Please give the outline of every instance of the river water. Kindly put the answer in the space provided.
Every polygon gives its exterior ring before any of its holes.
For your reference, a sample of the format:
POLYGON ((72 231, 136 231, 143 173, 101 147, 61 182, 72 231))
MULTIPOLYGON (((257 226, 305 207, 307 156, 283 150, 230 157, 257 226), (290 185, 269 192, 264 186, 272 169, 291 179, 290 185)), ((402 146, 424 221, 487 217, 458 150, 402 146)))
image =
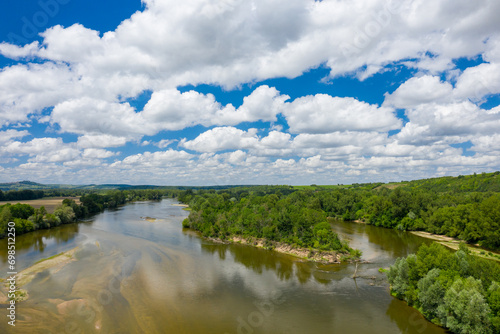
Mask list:
MULTIPOLYGON (((371 263, 359 265, 357 279, 351 279, 355 269, 353 264, 325 265, 301 261, 287 255, 243 245, 219 245, 202 239, 196 233, 182 228, 181 221, 189 214, 171 200, 157 202, 137 202, 97 215, 90 221, 32 233, 17 237, 17 271, 29 267, 37 261, 78 247, 74 261, 48 269, 37 274, 33 281, 22 287, 29 292, 29 300, 17 304, 15 329, 8 325, 6 303, 0 306, 0 333, 208 333, 226 334, 241 333, 446 333, 442 329, 425 320, 418 312, 390 295, 387 280, 377 269, 387 268, 399 257, 415 252, 425 239, 406 233, 360 224, 339 222, 331 223, 334 230, 351 241, 351 246, 363 250, 363 258, 371 263), (141 217, 153 217, 156 221, 148 221, 141 217)), ((7 277, 6 240, 0 240, 0 277, 7 277)))

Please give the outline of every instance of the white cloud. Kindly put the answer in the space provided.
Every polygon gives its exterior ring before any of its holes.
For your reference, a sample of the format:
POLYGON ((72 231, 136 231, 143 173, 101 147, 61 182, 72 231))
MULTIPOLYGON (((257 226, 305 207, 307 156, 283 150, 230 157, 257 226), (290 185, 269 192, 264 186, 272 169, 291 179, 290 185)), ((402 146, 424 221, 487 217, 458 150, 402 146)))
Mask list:
POLYGON ((347 146, 351 145, 364 147, 374 145, 380 145, 387 142, 387 136, 388 135, 376 132, 360 132, 348 131, 342 132, 338 131, 333 133, 323 134, 300 134, 293 140, 294 147, 299 148, 334 148, 347 146))
POLYGON ((87 148, 98 148, 119 147, 125 145, 128 141, 126 137, 120 137, 104 134, 94 135, 86 134, 78 138, 77 145, 80 148, 86 149, 87 148))
POLYGON ((88 148, 83 151, 82 156, 83 158, 90 159, 104 159, 117 155, 117 153, 102 149, 90 148, 88 148))
POLYGON ((455 94, 462 99, 469 99, 475 103, 484 102, 484 97, 490 95, 500 93, 500 62, 498 63, 486 63, 466 69, 458 79, 456 85, 455 94))
POLYGON ((29 57, 36 55, 39 49, 39 44, 36 40, 35 42, 26 45, 22 47, 15 45, 9 44, 4 42, 0 44, 0 54, 1 54, 8 58, 15 59, 29 57))
POLYGON ((463 103, 437 104, 424 104, 412 109, 407 110, 407 115, 410 120, 396 137, 402 143, 410 143, 415 144, 429 142, 437 142, 441 140, 446 140, 451 143, 457 143, 469 140, 474 136, 480 134, 493 134, 497 133, 500 126, 500 113, 496 110, 488 111, 480 108, 469 102, 461 102, 463 103))
POLYGON ((457 172, 460 164, 464 170, 498 168, 498 130, 500 126, 499 107, 488 110, 479 107, 490 95, 500 93, 500 42, 497 14, 500 10, 500 1, 486 0, 479 3, 463 0, 416 1, 376 0, 270 1, 216 0, 145 0, 146 9, 121 23, 117 29, 102 34, 78 24, 69 27, 55 26, 42 33, 42 42, 19 46, 0 43, 0 55, 23 60, 21 64, 5 67, 0 72, 0 126, 8 128, 0 133, 2 162, 15 162, 16 157, 27 156, 28 162, 13 169, 0 167, 4 178, 23 176, 43 180, 49 177, 87 181, 116 180, 122 182, 176 180, 180 183, 200 183, 207 174, 212 182, 235 183, 258 181, 307 182, 320 176, 327 180, 360 180, 374 174, 414 177, 457 172), (218 102, 213 95, 189 91, 182 93, 176 88, 183 85, 214 84, 230 89, 272 78, 293 78, 319 66, 330 68, 330 76, 322 82, 340 76, 355 76, 362 80, 382 71, 395 71, 394 64, 417 70, 415 75, 386 97, 382 107, 347 97, 338 97, 322 94, 303 96, 291 101, 289 96, 273 87, 258 84, 239 107, 218 102), (155 136, 162 132, 183 130, 197 125, 207 127, 193 139, 180 141, 178 146, 201 154, 165 149, 178 139, 149 139, 141 143, 156 146, 164 151, 134 154, 110 164, 106 160, 118 155, 105 148, 119 148, 130 142, 139 144, 144 136, 155 136), (15 126, 29 127, 37 122, 50 124, 49 130, 79 135, 77 143, 68 143, 66 138, 36 138, 21 142, 30 132, 14 130, 15 126), (479 57, 487 62, 461 71, 454 66, 454 59, 479 57), (127 102, 146 90, 153 92, 143 110, 136 110, 127 102), (474 144, 475 157, 462 157, 461 150, 448 146, 469 140, 474 144), (237 129, 242 122, 271 122, 265 131, 237 129), (404 109, 409 121, 404 126, 394 113, 395 108, 404 109), (388 131, 399 129, 400 133, 390 137, 388 131))
POLYGON ((155 146, 160 147, 158 148, 162 149, 166 148, 178 140, 168 140, 164 139, 157 143, 155 143, 155 146))
POLYGON ((7 144, 0 148, 0 154, 19 155, 26 155, 30 156, 29 162, 61 162, 73 159, 79 156, 80 154, 79 150, 68 144, 64 144, 61 138, 36 138, 28 142, 23 142, 15 141, 7 144))
POLYGON ((44 109, 53 106, 68 97, 78 93, 78 91, 70 91, 75 80, 75 76, 67 66, 59 64, 47 63, 42 64, 37 64, 19 65, 3 68, 0 72, 0 108, 0 126, 26 121, 29 114, 41 112, 44 109))
POLYGON ((318 95, 299 98, 285 105, 283 111, 289 125, 291 133, 325 133, 348 130, 353 131, 387 131, 393 129, 397 129, 401 127, 401 121, 393 114, 393 109, 385 107, 380 107, 359 101, 353 98, 344 98, 334 97, 323 94, 316 94, 318 95))
POLYGON ((246 149, 253 147, 257 144, 259 139, 256 135, 257 129, 252 129, 245 131, 232 127, 217 127, 201 134, 196 138, 190 141, 184 140, 186 139, 180 141, 179 146, 183 147, 187 149, 199 152, 216 152, 225 150, 246 149))
POLYGON ((56 105, 51 115, 51 124, 58 124, 63 132, 67 132, 88 135, 100 135, 104 134, 118 137, 139 138, 145 134, 154 134, 153 125, 146 123, 140 115, 127 103, 113 103, 84 97, 82 98, 69 100, 56 105))
POLYGON ((193 91, 182 93, 175 89, 170 89, 153 93, 151 98, 144 108, 142 115, 147 121, 158 129, 173 130, 179 130, 199 124, 210 125, 211 119, 217 111, 221 108, 220 104, 216 102, 214 96, 210 94, 206 95, 193 91))
POLYGON ((157 131, 164 130, 179 130, 199 124, 206 126, 219 125, 235 125, 245 122, 254 122, 259 120, 266 121, 275 121, 282 105, 289 97, 285 95, 280 95, 276 89, 263 85, 255 89, 250 95, 245 97, 243 103, 240 108, 236 109, 230 104, 223 106, 217 102, 212 94, 202 94, 195 91, 189 91, 182 93, 175 89, 164 90, 153 93, 151 99, 146 105, 141 115, 148 124, 154 124, 157 131))
POLYGON ((412 108, 422 104, 437 102, 435 103, 452 101, 452 94, 453 88, 451 84, 447 82, 442 82, 439 77, 427 75, 411 78, 396 89, 396 91, 389 95, 387 95, 383 105, 391 106, 403 109, 412 108))
MULTIPOLYGON (((144 85, 167 88, 185 84, 212 83, 232 87, 248 82, 275 77, 294 77, 311 68, 323 63, 330 67, 334 76, 361 70, 360 77, 365 77, 382 69, 385 64, 395 61, 413 59, 415 65, 436 71, 448 69, 453 58, 476 55, 487 50, 483 41, 498 32, 496 13, 500 10, 500 6, 496 0, 485 0, 480 5, 462 0, 458 2, 450 0, 416 2, 388 0, 364 1, 312 1, 258 0, 251 2, 240 0, 222 2, 203 0, 176 2, 169 0, 147 2, 147 9, 122 22, 118 28, 100 37, 98 33, 78 24, 65 28, 59 26, 53 27, 42 33, 43 43, 38 52, 38 56, 57 61, 63 61, 78 65, 85 75, 94 78, 126 73, 131 77, 145 76, 144 85), (438 56, 430 58, 428 52, 438 56)), ((22 49, 4 44, 0 50, 3 55, 15 57, 33 55, 36 44, 22 49)))
POLYGON ((481 136, 470 139, 473 145, 473 150, 477 152, 486 153, 493 155, 499 155, 500 151, 500 134, 498 133, 490 136, 481 136))
POLYGON ((23 138, 27 136, 30 136, 30 133, 26 130, 24 130, 20 131, 12 129, 8 129, 10 130, 0 131, 0 143, 2 144, 7 142, 11 140, 12 139, 23 138))
POLYGON ((111 165, 115 167, 128 166, 135 166, 139 165, 145 168, 151 167, 152 166, 157 167, 175 165, 182 165, 192 158, 192 155, 184 151, 177 151, 170 149, 170 150, 151 153, 152 152, 145 152, 141 154, 132 155, 127 157, 122 161, 116 162, 111 165))
POLYGON ((219 111, 216 116, 218 120, 216 122, 220 125, 236 125, 243 122, 254 122, 259 120, 272 122, 276 120, 276 115, 280 113, 282 107, 285 101, 289 99, 289 96, 285 95, 280 95, 276 88, 263 85, 257 88, 248 96, 244 98, 242 106, 236 110, 227 107, 219 111))

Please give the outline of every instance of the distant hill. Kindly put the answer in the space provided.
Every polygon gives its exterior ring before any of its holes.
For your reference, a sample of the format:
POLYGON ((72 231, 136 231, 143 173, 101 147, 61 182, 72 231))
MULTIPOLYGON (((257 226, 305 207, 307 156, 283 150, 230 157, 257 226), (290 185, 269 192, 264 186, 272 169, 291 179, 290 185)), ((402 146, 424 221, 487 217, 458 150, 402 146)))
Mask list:
POLYGON ((401 186, 407 187, 415 189, 418 188, 424 190, 439 192, 500 192, 500 171, 492 173, 485 173, 462 176, 462 175, 455 177, 445 177, 417 180, 401 183, 401 186))
POLYGON ((27 181, 18 181, 20 182, 4 183, 0 183, 0 190, 4 191, 13 190, 35 190, 52 189, 56 189, 63 188, 63 186, 61 185, 48 185, 40 184, 35 182, 27 181))
POLYGON ((99 185, 95 184, 85 185, 52 184, 42 184, 30 181, 18 181, 20 182, 4 183, 0 183, 0 190, 4 191, 17 190, 42 190, 65 189, 92 190, 97 190, 118 189, 122 190, 145 189, 179 189, 183 190, 188 189, 225 189, 245 186, 243 185, 226 185, 222 186, 218 185, 212 186, 167 186, 145 185, 110 184, 105 184, 99 185))
POLYGON ((139 185, 113 184, 108 184, 98 185, 94 184, 86 185, 79 185, 57 184, 42 184, 30 181, 19 181, 21 182, 4 183, 0 183, 0 190, 4 191, 15 190, 37 190, 60 189, 78 189, 89 190, 96 189, 94 190, 117 189, 151 189, 166 188, 161 186, 145 185, 139 185))
MULTIPOLYGON (((490 173, 485 173, 454 177, 449 176, 408 181, 384 183, 377 182, 347 185, 342 185, 320 186, 315 185, 305 186, 294 186, 295 189, 309 189, 314 190, 335 188, 354 189, 364 189, 368 190, 385 188, 394 189, 398 187, 402 187, 415 189, 418 188, 424 190, 438 192, 500 192, 500 171, 490 173)), ((66 184, 42 184, 30 181, 19 181, 21 182, 4 183, 0 183, 0 190, 4 191, 15 190, 37 190, 60 189, 102 190, 113 189, 127 190, 138 189, 179 189, 183 190, 188 189, 213 189, 217 190, 234 188, 239 187, 248 187, 248 185, 225 185, 203 186, 167 186, 145 185, 111 184, 70 185, 66 184)))

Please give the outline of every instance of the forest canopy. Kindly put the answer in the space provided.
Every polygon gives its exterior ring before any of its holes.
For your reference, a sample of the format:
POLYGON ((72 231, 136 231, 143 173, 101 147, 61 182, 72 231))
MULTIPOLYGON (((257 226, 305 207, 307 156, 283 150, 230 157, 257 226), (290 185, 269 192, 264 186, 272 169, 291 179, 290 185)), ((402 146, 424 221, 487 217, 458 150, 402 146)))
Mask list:
POLYGON ((452 237, 493 250, 500 249, 500 193, 496 192, 500 184, 500 172, 451 178, 450 177, 422 180, 385 185, 381 184, 358 184, 347 186, 313 186, 302 187, 280 186, 264 186, 242 187, 220 190, 185 190, 180 193, 179 200, 190 205, 193 211, 185 225, 199 230, 205 235, 215 236, 223 238, 228 235, 249 233, 275 240, 285 238, 286 242, 309 245, 311 241, 309 233, 296 226, 292 222, 300 221, 310 227, 329 218, 351 221, 357 220, 377 226, 408 231, 423 231, 452 237))
POLYGON ((447 328, 456 333, 500 333, 500 266, 495 262, 479 258, 471 255, 467 247, 463 243, 458 251, 452 252, 437 243, 433 243, 429 246, 423 244, 416 254, 412 254, 405 258, 399 258, 390 269, 387 276, 391 286, 391 291, 394 296, 417 308, 427 318, 431 321, 447 328))

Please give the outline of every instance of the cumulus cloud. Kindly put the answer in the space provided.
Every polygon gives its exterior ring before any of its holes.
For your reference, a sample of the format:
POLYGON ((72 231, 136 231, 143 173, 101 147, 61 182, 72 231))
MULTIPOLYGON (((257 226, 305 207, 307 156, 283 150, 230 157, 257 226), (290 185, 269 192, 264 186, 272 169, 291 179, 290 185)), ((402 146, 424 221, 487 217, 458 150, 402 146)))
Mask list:
POLYGON ((415 77, 410 79, 398 87, 395 92, 386 96, 384 103, 385 105, 389 105, 401 109, 412 108, 422 104, 437 102, 448 102, 452 100, 452 94, 453 88, 450 83, 441 81, 439 77, 435 76, 425 75, 420 77, 415 77))
POLYGON ((482 134, 484 135, 488 134, 492 135, 497 133, 500 126, 500 114, 499 110, 485 110, 478 107, 470 102, 463 102, 459 103, 439 104, 436 103, 420 105, 412 109, 408 109, 406 112, 410 120, 396 137, 400 143, 417 145, 435 142, 459 143, 469 140, 475 136, 482 134))
POLYGON ((23 138, 30 135, 30 133, 26 130, 24 130, 20 131, 12 129, 8 129, 10 130, 0 131, 0 143, 5 143, 13 139, 23 138))
POLYGON ((113 103, 84 97, 82 98, 69 100, 56 105, 52 111, 50 120, 51 124, 58 124, 63 132, 82 134, 98 135, 105 134, 117 137, 124 136, 131 138, 135 138, 140 137, 144 134, 154 134, 153 125, 145 122, 143 118, 127 103, 113 103))
POLYGON ((181 165, 185 164, 187 160, 191 159, 192 155, 184 151, 178 151, 170 149, 170 150, 151 153, 152 152, 146 152, 139 154, 127 156, 124 160, 116 162, 112 164, 113 167, 132 166, 140 165, 146 168, 154 166, 155 167, 159 167, 163 166, 165 167, 173 165, 181 165))
POLYGON ((0 148, 0 154, 19 155, 26 155, 30 156, 29 162, 61 162, 73 159, 79 156, 80 152, 72 145, 64 144, 61 138, 36 138, 28 142, 24 142, 14 141, 7 144, 0 148))
POLYGON ((201 134, 193 140, 188 141, 184 139, 180 141, 179 146, 183 147, 187 149, 199 152, 216 152, 226 150, 247 149, 252 147, 257 144, 259 139, 256 135, 258 129, 252 129, 245 131, 232 127, 217 127, 201 134))
POLYGON ((280 108, 289 97, 285 95, 281 95, 277 90, 266 85, 262 85, 255 89, 250 95, 245 97, 242 105, 237 109, 231 104, 224 106, 217 102, 212 94, 202 94, 195 91, 189 91, 182 93, 175 89, 165 90, 154 93, 141 114, 144 119, 149 123, 154 125, 158 131, 163 130, 178 130, 200 124, 205 126, 220 125, 235 125, 245 122, 254 122, 259 120, 266 121, 276 121, 276 114, 280 113, 280 108))
POLYGON ((89 148, 98 148, 119 147, 125 145, 127 142, 127 137, 122 137, 104 134, 90 135, 92 134, 86 134, 79 137, 77 142, 77 146, 84 149, 89 148))
MULTIPOLYGON (((77 24, 66 28, 55 26, 42 33, 43 43, 36 54, 42 58, 80 65, 90 77, 127 72, 133 77, 144 76, 148 78, 144 85, 171 87, 184 84, 210 83, 233 87, 245 82, 282 76, 296 77, 306 70, 324 63, 331 68, 331 75, 336 76, 362 69, 363 77, 378 72, 385 64, 404 59, 416 59, 415 65, 442 71, 449 67, 453 58, 476 55, 485 51, 484 40, 497 32, 495 13, 500 10, 498 1, 486 0, 479 6, 471 2, 446 0, 417 2, 388 0, 367 1, 311 1, 259 0, 251 2, 239 0, 221 2, 204 0, 185 1, 181 3, 170 0, 146 1, 147 8, 121 23, 115 31, 106 32, 101 38, 97 32, 77 24), (428 53, 437 55, 429 60, 428 53)), ((4 44, 0 51, 5 56, 17 57, 33 55, 36 44, 19 49, 4 44)))
POLYGON ((71 70, 66 65, 50 63, 39 64, 17 65, 4 68, 0 71, 0 90, 2 93, 0 96, 0 126, 8 125, 26 121, 28 115, 41 112, 44 109, 63 101, 70 96, 74 96, 79 91, 71 91, 76 79, 71 70))
POLYGON ((28 57, 33 56, 37 54, 39 50, 39 44, 36 40, 35 42, 26 45, 22 47, 16 45, 10 44, 4 42, 0 44, 0 54, 1 54, 8 58, 15 59, 28 57))
POLYGON ((144 0, 145 9, 132 15, 114 30, 101 34, 80 24, 51 27, 41 34, 41 41, 22 46, 0 43, 0 54, 20 62, 0 69, 0 127, 0 155, 4 164, 24 156, 28 159, 13 169, 0 167, 3 176, 44 179, 49 175, 73 179, 138 181, 176 179, 190 183, 203 182, 203 175, 208 175, 213 182, 238 183, 242 180, 297 182, 297 174, 303 175, 304 183, 315 178, 357 180, 385 172, 407 177, 420 177, 460 170, 498 168, 498 130, 500 126, 499 107, 487 108, 481 105, 500 93, 500 40, 497 14, 500 10, 500 1, 484 0, 479 4, 464 0, 415 1, 377 0, 370 1, 234 0, 217 1, 207 0, 144 0), (379 72, 393 70, 395 65, 413 69, 416 75, 386 95, 382 105, 370 104, 359 99, 321 94, 293 97, 297 93, 258 83, 271 78, 294 78, 322 65, 330 72, 324 83, 343 75, 364 80, 379 72), (193 91, 180 92, 179 86, 200 84, 218 85, 226 90, 237 89, 248 83, 256 88, 244 98, 241 105, 223 104, 212 95, 193 91), (31 131, 22 129, 35 124, 46 124, 59 135, 77 134, 77 142, 59 138, 27 138, 31 131), (106 148, 120 148, 141 142, 161 151, 122 155, 106 148), (130 101, 149 90, 152 96, 142 109, 136 109, 130 101), (471 141, 474 157, 463 157, 461 149, 449 145, 471 141), (458 58, 477 59, 479 64, 462 70, 455 65, 458 58), (189 128, 195 139, 171 139, 171 133, 189 128), (396 116, 395 109, 405 109, 405 123, 396 116), (177 140, 179 147, 190 151, 166 149, 177 140))
POLYGON ((295 133, 326 133, 345 130, 360 131, 387 131, 400 128, 402 124, 400 120, 395 116, 393 109, 385 107, 380 107, 359 101, 353 98, 344 98, 334 97, 323 94, 316 94, 318 95, 299 98, 285 105, 283 112, 290 127, 290 132, 295 133))

